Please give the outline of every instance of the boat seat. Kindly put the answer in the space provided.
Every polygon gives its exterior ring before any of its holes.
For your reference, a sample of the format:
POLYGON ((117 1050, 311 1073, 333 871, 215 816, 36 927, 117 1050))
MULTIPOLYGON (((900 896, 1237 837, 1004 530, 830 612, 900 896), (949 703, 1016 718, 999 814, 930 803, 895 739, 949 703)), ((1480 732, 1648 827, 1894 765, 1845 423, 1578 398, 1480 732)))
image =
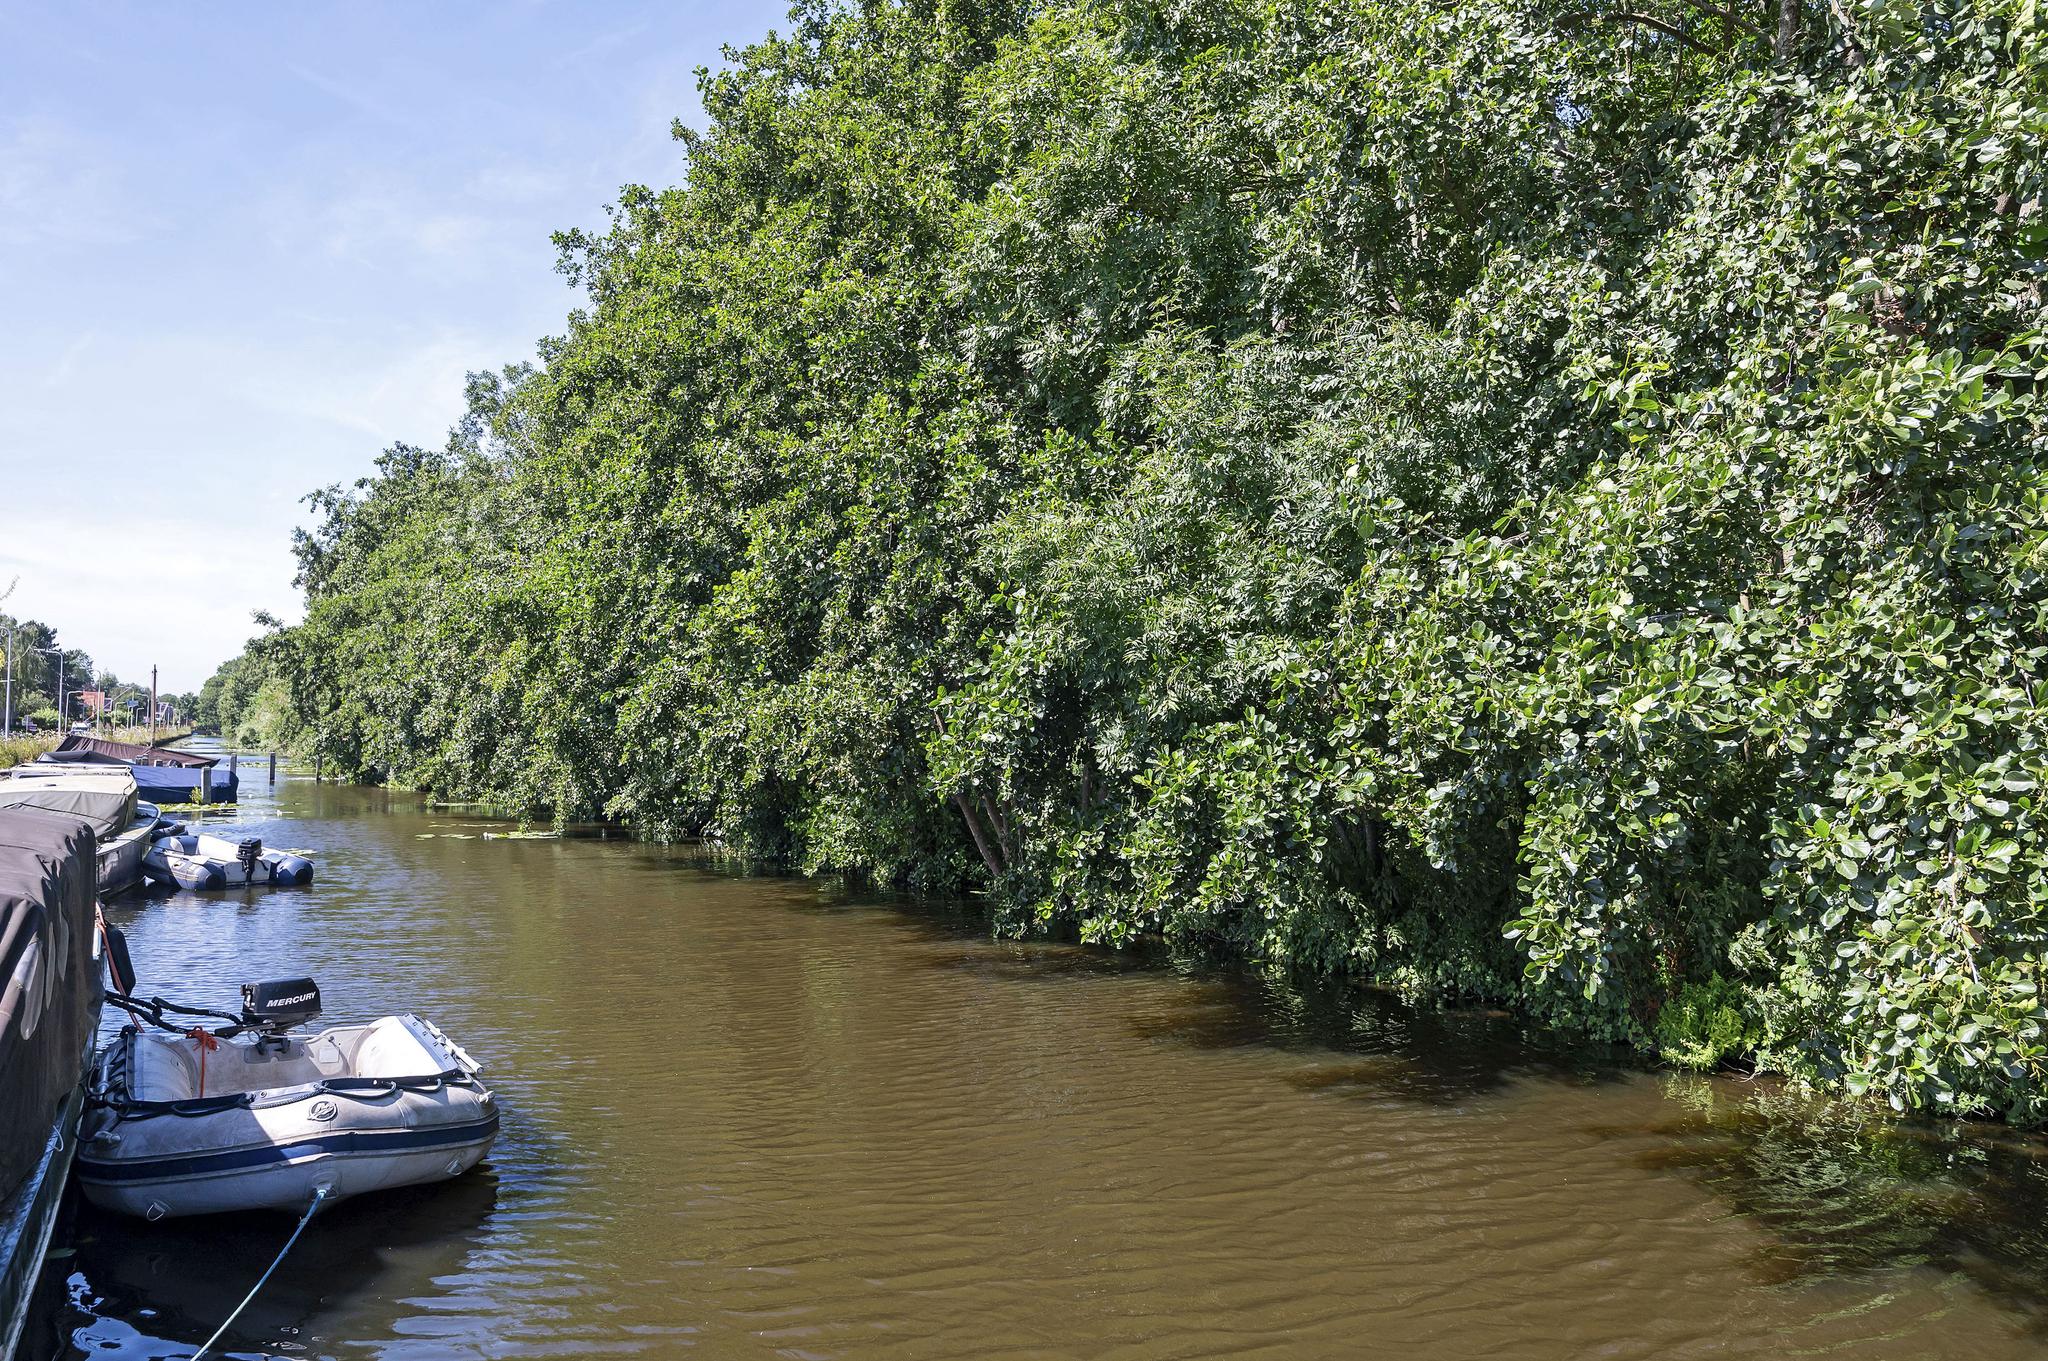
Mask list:
MULTIPOLYGON (((270 1049, 260 1053, 251 1047, 224 1044, 206 1054, 204 1096, 211 1097, 307 1084, 348 1072, 347 1047, 322 1034, 305 1043, 294 1040, 282 1049, 270 1049)), ((131 1078, 131 1092, 142 1101, 184 1101, 200 1096, 199 1041, 182 1036, 148 1035, 138 1038, 136 1071, 131 1078)))
MULTIPOLYGON (((206 1055, 204 1094, 209 1097, 303 1085, 341 1076, 391 1079, 432 1077, 441 1071, 441 1063, 420 1042, 401 1017, 387 1017, 367 1025, 334 1027, 311 1036, 290 1038, 282 1048, 224 1044, 206 1055)), ((184 1101, 200 1096, 199 1042, 189 1037, 150 1033, 137 1036, 136 1071, 130 1078, 132 1094, 141 1101, 184 1101)))

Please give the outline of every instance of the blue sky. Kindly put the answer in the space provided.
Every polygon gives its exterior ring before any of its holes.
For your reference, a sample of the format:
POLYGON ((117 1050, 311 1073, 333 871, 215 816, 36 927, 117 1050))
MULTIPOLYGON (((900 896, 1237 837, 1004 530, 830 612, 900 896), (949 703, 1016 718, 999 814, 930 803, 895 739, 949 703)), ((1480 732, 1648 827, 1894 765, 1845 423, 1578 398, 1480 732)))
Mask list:
POLYGON ((251 610, 298 617, 288 542, 308 490, 367 474, 376 452, 395 440, 437 445, 460 410, 463 373, 526 358, 580 300, 553 271, 552 230, 599 224, 624 183, 673 184, 682 166, 669 121, 699 122, 694 69, 784 23, 785 3, 30 5, 0 0, 0 590, 20 578, 6 611, 56 624, 63 639, 133 680, 159 664, 165 690, 193 689, 252 633, 251 610))

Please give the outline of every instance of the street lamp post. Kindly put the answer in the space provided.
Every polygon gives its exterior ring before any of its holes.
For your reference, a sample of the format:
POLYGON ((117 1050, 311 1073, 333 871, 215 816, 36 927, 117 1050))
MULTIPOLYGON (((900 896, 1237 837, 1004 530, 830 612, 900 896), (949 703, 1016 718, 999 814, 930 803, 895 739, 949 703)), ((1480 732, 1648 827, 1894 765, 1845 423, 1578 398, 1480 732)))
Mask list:
POLYGON ((6 737, 13 733, 13 720, 12 697, 15 641, 14 637, 19 624, 8 624, 7 629, 7 641, 5 686, 4 717, 0 717, 0 737, 6 737))
POLYGON ((37 650, 56 657, 58 672, 56 697, 60 732, 68 732, 68 724, 66 720, 65 699, 65 654, 61 648, 38 648, 37 650))

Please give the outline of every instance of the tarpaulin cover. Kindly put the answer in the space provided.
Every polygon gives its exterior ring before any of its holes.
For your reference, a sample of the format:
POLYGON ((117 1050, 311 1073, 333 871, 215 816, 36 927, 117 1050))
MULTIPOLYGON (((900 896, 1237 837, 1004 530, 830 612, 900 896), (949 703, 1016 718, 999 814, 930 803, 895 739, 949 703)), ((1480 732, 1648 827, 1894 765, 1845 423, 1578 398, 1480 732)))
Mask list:
POLYGON ((82 1063, 102 986, 93 959, 94 905, 97 842, 89 825, 78 819, 45 812, 0 810, 0 1204, 7 1200, 37 1163, 69 1091, 81 1079, 82 1063))
POLYGON ((86 820, 100 839, 110 839, 125 830, 136 818, 137 781, 128 767, 70 767, 58 770, 30 767, 36 772, 0 782, 0 808, 36 809, 86 820))
POLYGON ((35 757, 38 764, 66 765, 116 765, 128 767, 133 764, 118 757, 87 750, 75 750, 44 752, 35 757))
POLYGON ((210 803, 236 802, 239 782, 237 773, 224 767, 201 767, 130 765, 117 759, 88 752, 67 752, 62 754, 44 753, 36 761, 45 765, 118 765, 131 772, 137 782, 139 799, 160 805, 198 802, 200 780, 208 781, 210 803))
POLYGON ((60 759, 87 759, 85 754, 113 759, 133 764, 164 765, 186 767, 209 767, 215 764, 218 758, 167 748, 126 743, 76 734, 66 734, 56 749, 60 759))

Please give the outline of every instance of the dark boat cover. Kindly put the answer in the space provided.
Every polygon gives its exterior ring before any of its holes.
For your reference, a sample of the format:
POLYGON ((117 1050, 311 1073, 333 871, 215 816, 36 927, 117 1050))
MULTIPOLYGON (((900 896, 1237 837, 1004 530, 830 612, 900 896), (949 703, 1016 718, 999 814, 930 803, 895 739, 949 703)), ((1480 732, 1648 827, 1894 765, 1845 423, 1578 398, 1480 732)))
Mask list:
POLYGON ((238 795, 239 780, 235 772, 218 766, 204 767, 133 765, 115 758, 88 752, 68 752, 63 754, 45 753, 37 758, 37 765, 100 765, 121 766, 134 776, 140 799, 159 805, 197 803, 200 780, 207 780, 210 803, 234 803, 238 795))
POLYGON ((97 844, 91 827, 83 820, 42 811, 0 809, 0 1203, 4 1203, 38 1163, 64 1102, 82 1077, 82 1062, 102 988, 93 957, 94 912, 97 844))
POLYGON ((126 830, 137 817, 138 787, 130 768, 91 766, 46 767, 36 766, 0 782, 0 808, 34 809, 86 820, 101 839, 111 839, 126 830))
POLYGON ((35 764, 58 765, 132 765, 120 758, 82 749, 61 753, 52 751, 39 754, 35 759, 35 764))
POLYGON ((60 742, 53 754, 58 761, 89 761, 102 758, 137 765, 189 767, 210 767, 216 764, 218 758, 166 748, 125 743, 75 734, 67 734, 60 742))
POLYGON ((190 768, 135 766, 131 770, 138 784, 139 798, 158 804, 187 804, 197 802, 199 781, 208 781, 208 800, 214 803, 229 803, 237 800, 239 781, 237 774, 222 767, 190 768))

